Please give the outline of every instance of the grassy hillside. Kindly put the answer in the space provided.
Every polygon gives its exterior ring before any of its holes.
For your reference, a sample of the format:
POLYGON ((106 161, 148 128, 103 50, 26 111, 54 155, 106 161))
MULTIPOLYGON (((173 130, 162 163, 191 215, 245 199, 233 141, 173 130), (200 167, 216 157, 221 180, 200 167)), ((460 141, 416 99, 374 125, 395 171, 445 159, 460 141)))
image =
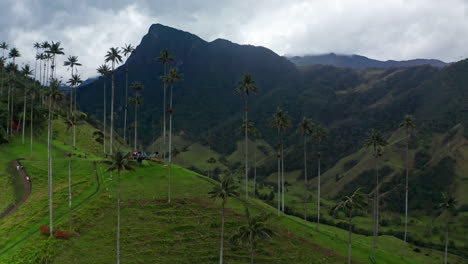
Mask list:
MULTIPOLYGON (((77 155, 73 157, 74 179, 74 231, 69 240, 50 239, 38 232, 39 226, 48 223, 46 145, 35 140, 33 157, 29 157, 29 145, 23 145, 17 137, 11 144, 0 146, 1 154, 0 165, 7 168, 12 159, 25 158, 23 163, 33 182, 33 191, 26 203, 16 212, 0 221, 0 232, 5 235, 0 238, 0 263, 43 263, 47 258, 50 263, 107 263, 115 261, 116 189, 115 173, 112 178, 105 170, 107 166, 99 162, 99 158, 90 155, 86 158, 77 155)), ((166 204, 167 190, 167 167, 158 164, 145 162, 142 167, 122 175, 122 255, 124 263, 214 263, 218 257, 220 218, 219 203, 209 199, 207 193, 215 183, 203 176, 174 165, 174 203, 166 204)), ((347 232, 339 228, 323 225, 318 231, 313 224, 292 216, 276 216, 276 210, 259 200, 246 201, 231 199, 228 203, 226 231, 228 238, 245 221, 243 208, 246 204, 255 214, 262 213, 272 214, 269 223, 278 235, 271 240, 261 243, 256 255, 257 263, 343 263, 347 250, 346 244, 347 232)), ((406 259, 399 258, 402 242, 394 237, 382 236, 378 257, 384 263, 439 263, 442 258, 441 252, 420 248, 409 251, 406 259)), ((68 227, 67 201, 67 161, 58 147, 54 151, 54 216, 57 226, 65 231, 68 227)), ((370 254, 371 236, 354 235, 354 258, 357 263, 367 263, 370 254)), ((248 263, 247 249, 227 241, 226 252, 226 263, 248 263)), ((83 142, 77 153, 93 153, 85 147, 96 144, 93 138, 83 137, 78 140, 83 142)), ((451 255, 451 263, 463 263, 462 259, 451 255)), ((8 177, 7 173, 3 173, 0 178, 8 177)), ((57 131, 59 140, 63 132, 57 131)), ((58 140, 57 145, 64 144, 58 140)))

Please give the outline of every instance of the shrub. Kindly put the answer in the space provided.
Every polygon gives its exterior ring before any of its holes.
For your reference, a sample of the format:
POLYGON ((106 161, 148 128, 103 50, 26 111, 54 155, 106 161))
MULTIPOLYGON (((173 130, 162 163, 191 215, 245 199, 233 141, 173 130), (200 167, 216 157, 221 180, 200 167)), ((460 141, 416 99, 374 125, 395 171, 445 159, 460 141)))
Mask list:
POLYGON ((68 239, 68 235, 67 231, 62 231, 58 229, 57 229, 54 236, 56 239, 60 239, 64 240, 68 239))
POLYGON ((43 226, 40 226, 40 232, 45 235, 50 235, 50 230, 49 226, 45 225, 41 225, 43 226))

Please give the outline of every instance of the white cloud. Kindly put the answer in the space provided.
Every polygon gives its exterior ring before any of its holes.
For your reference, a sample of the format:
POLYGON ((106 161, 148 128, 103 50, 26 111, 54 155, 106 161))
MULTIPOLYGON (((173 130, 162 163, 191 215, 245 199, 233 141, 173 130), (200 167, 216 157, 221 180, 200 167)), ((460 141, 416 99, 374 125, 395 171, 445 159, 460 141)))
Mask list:
MULTIPOLYGON (((71 1, 63 0, 3 0, 0 4, 0 41, 4 40, 19 48, 23 56, 20 62, 34 61, 34 52, 31 44, 38 41, 61 41, 67 55, 77 55, 83 65, 79 71, 85 78, 95 75, 95 69, 102 63, 105 52, 112 46, 120 47, 126 43, 137 45, 152 23, 160 23, 192 32, 209 41, 219 38, 225 38, 239 43, 265 46, 280 54, 313 54, 331 52, 350 54, 359 54, 379 59, 396 59, 401 60, 419 57, 441 59, 447 61, 453 61, 465 56, 468 43, 468 4, 463 0, 382 0, 378 1, 362 0, 347 1, 341 0, 300 0, 282 1, 274 0, 224 1, 202 0, 187 1, 181 0, 138 0, 134 1, 116 0, 71 1)), ((69 74, 62 67, 57 74, 67 79, 69 74)))

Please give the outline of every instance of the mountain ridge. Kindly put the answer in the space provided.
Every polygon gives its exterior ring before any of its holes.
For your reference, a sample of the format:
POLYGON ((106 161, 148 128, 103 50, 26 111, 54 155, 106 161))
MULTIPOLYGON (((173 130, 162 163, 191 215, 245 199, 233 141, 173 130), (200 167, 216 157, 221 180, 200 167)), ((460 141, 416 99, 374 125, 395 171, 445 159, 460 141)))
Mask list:
POLYGON ((351 55, 344 55, 332 53, 327 53, 327 54, 296 56, 284 56, 289 60, 298 66, 325 65, 329 65, 337 67, 343 67, 355 69, 382 68, 388 68, 409 67, 426 65, 441 68, 450 64, 440 60, 434 59, 423 59, 419 58, 399 61, 395 60, 389 60, 383 61, 369 58, 365 56, 353 54, 351 55))

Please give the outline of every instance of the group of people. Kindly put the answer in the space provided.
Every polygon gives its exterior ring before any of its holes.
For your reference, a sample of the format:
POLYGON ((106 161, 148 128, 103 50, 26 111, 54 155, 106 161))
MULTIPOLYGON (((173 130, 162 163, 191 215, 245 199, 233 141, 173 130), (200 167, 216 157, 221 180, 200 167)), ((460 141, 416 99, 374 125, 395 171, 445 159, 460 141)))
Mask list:
POLYGON ((133 151, 131 156, 133 160, 136 160, 138 164, 140 164, 141 165, 143 160, 149 160, 158 161, 159 159, 159 153, 157 152, 155 152, 149 155, 145 152, 137 151, 133 151))

